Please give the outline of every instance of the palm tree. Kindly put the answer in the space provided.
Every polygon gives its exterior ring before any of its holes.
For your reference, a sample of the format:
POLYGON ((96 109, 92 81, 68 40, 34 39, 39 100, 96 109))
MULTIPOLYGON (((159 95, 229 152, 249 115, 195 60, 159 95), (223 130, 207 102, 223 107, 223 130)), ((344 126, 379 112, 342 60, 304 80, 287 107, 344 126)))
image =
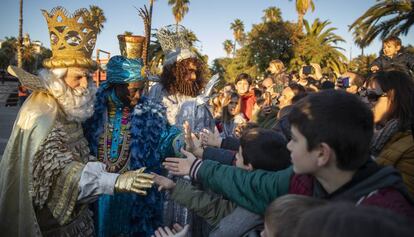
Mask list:
POLYGON ((239 19, 235 19, 233 23, 231 23, 230 29, 233 30, 233 35, 235 40, 234 45, 234 52, 236 49, 236 42, 241 46, 243 46, 245 38, 244 27, 244 23, 239 19))
POLYGON ((368 45, 379 35, 383 39, 389 36, 402 34, 406 36, 410 28, 414 23, 414 0, 382 0, 370 8, 350 26, 350 30, 354 29, 354 34, 363 33, 362 38, 365 44, 368 45))
POLYGON ((95 26, 98 30, 98 34, 101 32, 104 27, 103 23, 107 22, 106 21, 106 18, 102 9, 99 7, 95 5, 90 5, 89 9, 90 11, 89 20, 92 22, 94 22, 95 26))
POLYGON ((315 10, 315 6, 313 2, 313 0, 296 0, 296 10, 298 14, 298 31, 301 32, 302 32, 303 26, 304 16, 310 8, 313 12, 315 10))
POLYGON ((353 33, 354 42, 361 50, 361 54, 363 57, 364 53, 364 48, 368 46, 367 41, 366 43, 365 38, 366 32, 362 31, 361 28, 357 28, 359 29, 355 29, 355 31, 353 33))
POLYGON ((189 0, 168 0, 168 4, 171 6, 173 6, 172 11, 173 14, 177 25, 183 20, 184 16, 188 13, 189 7, 188 8, 189 2, 189 0))
POLYGON ((17 50, 17 54, 18 62, 17 66, 20 67, 24 66, 23 65, 22 57, 23 51, 22 47, 23 37, 23 0, 19 0, 19 32, 17 50))
POLYGON ((281 12, 281 10, 279 8, 275 7, 270 7, 264 10, 263 9, 264 15, 262 18, 263 21, 266 22, 277 22, 282 21, 281 12))
POLYGON ((233 51, 234 51, 233 46, 234 48, 232 41, 230 40, 225 40, 223 43, 223 45, 224 49, 227 54, 227 56, 228 58, 233 51))
POLYGON ((296 57, 292 60, 292 64, 301 65, 306 64, 311 62, 319 64, 322 68, 326 68, 337 73, 343 72, 345 66, 344 64, 347 60, 346 56, 340 51, 344 51, 344 49, 336 45, 340 42, 346 42, 343 38, 335 34, 334 31, 338 28, 331 27, 327 27, 332 23, 328 21, 320 21, 319 19, 315 19, 311 26, 305 19, 304 22, 305 34, 299 43, 296 57))

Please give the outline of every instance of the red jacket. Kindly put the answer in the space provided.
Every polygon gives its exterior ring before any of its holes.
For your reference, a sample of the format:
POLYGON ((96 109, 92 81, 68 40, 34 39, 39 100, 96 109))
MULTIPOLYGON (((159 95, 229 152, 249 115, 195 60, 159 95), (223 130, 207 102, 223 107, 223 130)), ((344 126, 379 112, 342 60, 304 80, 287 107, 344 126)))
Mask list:
POLYGON ((252 116, 252 112, 254 105, 256 102, 256 98, 253 91, 252 91, 247 94, 242 96, 241 97, 241 111, 247 120, 248 121, 250 120, 252 116))

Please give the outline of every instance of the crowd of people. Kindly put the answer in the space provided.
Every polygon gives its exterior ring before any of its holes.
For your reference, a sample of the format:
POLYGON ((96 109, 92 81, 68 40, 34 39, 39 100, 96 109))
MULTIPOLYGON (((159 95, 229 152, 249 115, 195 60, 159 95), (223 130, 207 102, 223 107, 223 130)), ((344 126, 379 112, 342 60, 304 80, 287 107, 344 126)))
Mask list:
MULTIPOLYGON (((233 83, 226 84, 209 102, 216 122, 216 131, 204 130, 197 134, 186 132, 187 149, 184 153, 188 159, 167 158, 163 165, 172 173, 182 176, 189 175, 195 183, 200 183, 205 190, 213 190, 214 194, 181 184, 156 174, 155 181, 162 189, 171 190, 174 200, 189 208, 202 217, 213 227, 209 236, 253 236, 262 230, 261 236, 408 236, 412 230, 409 223, 413 220, 414 212, 412 197, 414 197, 414 100, 413 57, 400 52, 401 42, 398 38, 392 37, 384 40, 384 54, 373 62, 370 75, 365 78, 353 72, 346 72, 334 80, 324 77, 319 66, 315 64, 303 67, 298 74, 288 73, 280 60, 271 61, 268 68, 269 76, 257 83, 246 73, 239 74, 233 83), (349 228, 360 221, 365 226, 349 228), (396 50, 390 50, 390 43, 396 50)), ((174 229, 160 228, 155 236, 177 236, 174 229)))
POLYGON ((37 76, 11 65, 7 70, 32 92, 21 108, 0 164, 0 232, 6 236, 148 236, 165 237, 206 236, 265 236, 270 237, 339 236, 411 236, 414 231, 414 101, 413 56, 401 52, 401 42, 396 36, 383 41, 383 54, 372 65, 370 75, 365 78, 349 71, 334 79, 324 76, 318 64, 305 65, 296 73, 289 73, 280 60, 269 61, 268 76, 259 82, 243 72, 222 88, 216 88, 219 77, 206 78, 207 66, 194 52, 182 36, 185 28, 175 25, 158 30, 157 36, 165 55, 162 73, 147 92, 147 78, 156 78, 146 72, 142 58, 142 36, 119 36, 121 55, 113 56, 107 64, 107 80, 96 88, 89 75, 97 66, 91 57, 98 31, 93 21, 88 20, 88 10, 82 9, 70 16, 64 8, 59 7, 44 13, 50 32, 53 56, 43 62, 46 69, 37 76), (69 28, 72 38, 61 34, 62 24, 69 28))

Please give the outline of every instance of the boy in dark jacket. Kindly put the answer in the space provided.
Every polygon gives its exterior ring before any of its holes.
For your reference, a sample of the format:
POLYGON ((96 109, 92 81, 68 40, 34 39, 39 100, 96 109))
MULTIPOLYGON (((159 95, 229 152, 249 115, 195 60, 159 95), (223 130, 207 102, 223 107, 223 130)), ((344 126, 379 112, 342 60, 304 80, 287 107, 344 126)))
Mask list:
POLYGON ((401 45, 402 47, 401 41, 398 37, 392 36, 383 40, 383 55, 382 55, 375 59, 371 65, 371 72, 375 73, 375 72, 389 68, 395 66, 399 67, 412 73, 414 70, 414 55, 407 53, 401 51, 401 45))
POLYGON ((334 201, 341 200, 353 202, 357 205, 372 205, 387 209, 414 219, 414 209, 413 204, 398 172, 391 167, 381 167, 371 160, 369 152, 369 145, 373 135, 373 116, 371 111, 357 96, 341 91, 329 90, 309 95, 294 105, 288 118, 291 125, 292 139, 287 146, 291 153, 292 167, 276 172, 257 171, 247 172, 227 166, 223 166, 213 161, 197 161, 191 157, 187 159, 167 158, 168 167, 177 174, 190 174, 192 178, 196 179, 206 187, 222 194, 239 205, 253 212, 263 214, 266 207, 271 201, 278 197, 289 193, 310 196, 334 201))

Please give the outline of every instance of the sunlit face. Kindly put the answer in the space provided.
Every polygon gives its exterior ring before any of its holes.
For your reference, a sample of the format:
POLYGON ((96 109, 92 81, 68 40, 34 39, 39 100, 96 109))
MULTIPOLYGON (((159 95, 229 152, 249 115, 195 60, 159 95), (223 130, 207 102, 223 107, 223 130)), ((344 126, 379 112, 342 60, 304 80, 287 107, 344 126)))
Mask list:
POLYGON ((313 149, 312 151, 308 151, 307 146, 307 140, 293 124, 291 127, 292 138, 287 145, 288 150, 291 152, 291 159, 293 167, 295 173, 300 174, 311 174, 315 172, 318 168, 317 163, 317 153, 318 153, 317 149, 313 149))
POLYGON ((281 95, 278 100, 279 100, 279 108, 281 109, 291 104, 291 101, 294 96, 294 93, 290 87, 286 87, 282 92, 281 95))
POLYGON ((133 82, 128 84, 128 99, 130 100, 131 106, 135 106, 138 102, 142 95, 142 93, 145 87, 145 82, 141 82, 141 81, 139 82, 133 82))
POLYGON ((275 63, 271 63, 267 69, 267 71, 268 71, 273 74, 276 74, 280 72, 280 71, 276 65, 275 63))
POLYGON ((87 88, 88 86, 88 80, 89 70, 85 68, 77 67, 69 67, 67 71, 67 73, 64 78, 65 83, 71 88, 73 89, 78 88, 87 88))
POLYGON ((392 58, 397 54, 401 47, 396 45, 395 42, 390 41, 383 44, 383 52, 385 56, 392 58))
POLYGON ((372 111, 374 115, 374 123, 377 123, 381 121, 384 117, 389 109, 390 103, 389 97, 385 94, 379 84, 374 80, 373 80, 366 85, 365 91, 361 93, 361 96, 364 102, 368 103, 368 104, 372 109, 372 111))
POLYGON ((247 80, 241 80, 237 82, 235 86, 236 86, 237 93, 240 95, 242 95, 246 94, 249 90, 249 86, 250 86, 247 80))
POLYGON ((267 78, 263 80, 262 85, 264 89, 265 87, 265 91, 268 92, 273 93, 273 82, 271 78, 267 78))
POLYGON ((228 110, 228 112, 232 115, 236 115, 237 113, 237 107, 239 100, 237 97, 232 97, 230 101, 227 106, 228 110))

